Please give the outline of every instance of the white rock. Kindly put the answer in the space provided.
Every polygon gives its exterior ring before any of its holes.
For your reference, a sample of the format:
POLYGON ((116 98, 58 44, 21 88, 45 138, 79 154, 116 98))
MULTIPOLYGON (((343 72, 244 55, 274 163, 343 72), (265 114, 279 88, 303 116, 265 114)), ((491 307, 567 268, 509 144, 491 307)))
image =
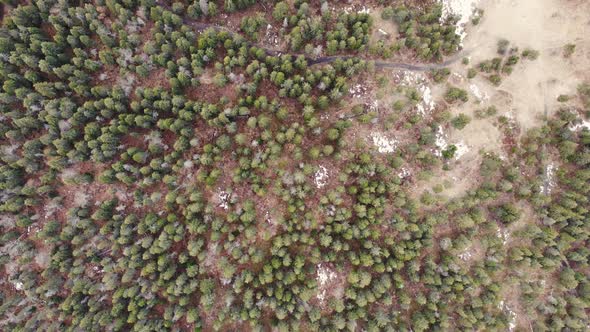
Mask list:
POLYGON ((456 16, 460 18, 456 24, 456 34, 460 36, 461 44, 467 34, 465 30, 465 26, 473 14, 476 8, 476 6, 479 0, 439 0, 442 5, 442 9, 441 22, 452 16, 456 16))
POLYGON ((540 187, 540 192, 546 195, 550 194, 555 185, 554 175, 557 168, 552 162, 551 164, 547 165, 545 171, 545 178, 544 182, 540 187))
POLYGON ((488 100, 489 98, 488 94, 484 92, 481 92, 477 85, 473 84, 472 83, 469 87, 472 93, 476 98, 478 101, 483 102, 488 100))
POLYGON ((400 81, 400 84, 404 86, 416 88, 422 95, 422 100, 416 107, 416 111, 421 115, 426 115, 433 111, 436 105, 434 102, 430 86, 429 86, 425 76, 421 73, 408 71, 402 71, 399 77, 400 81))
POLYGON ((509 235, 507 231, 500 228, 499 228, 496 234, 499 239, 502 239, 503 245, 506 245, 508 241, 509 237, 509 235))
POLYGON ((586 120, 583 120, 581 123, 573 125, 572 125, 568 128, 572 131, 576 131, 581 130, 585 128, 589 130, 590 130, 590 121, 586 120))
POLYGON ((423 84, 418 87, 418 89, 422 95, 422 101, 421 103, 417 105, 417 109, 418 113, 422 115, 426 115, 433 111, 435 107, 435 104, 433 100, 430 87, 424 84, 423 84))
POLYGON ((383 134, 378 132, 373 132, 371 136, 373 143, 377 148, 380 153, 391 153, 395 151, 397 146, 397 141, 394 139, 389 138, 384 135, 383 134))
POLYGON ((316 272, 316 279, 318 286, 319 291, 317 296, 318 300, 322 302, 325 300, 326 292, 330 287, 329 283, 336 278, 336 273, 332 269, 327 266, 321 263, 317 265, 316 272))
POLYGON ((463 142, 462 141, 453 145, 457 148, 454 155, 455 160, 457 160, 470 150, 468 146, 463 142))
POLYGON ((368 14, 370 13, 370 9, 365 7, 364 5, 363 8, 356 13, 363 14, 368 14))
POLYGON ((402 179, 404 179, 410 176, 411 174, 410 170, 406 168, 402 168, 398 174, 396 175, 402 179))
POLYGON ((446 136, 441 126, 438 126, 437 132, 436 135, 435 145, 437 148, 434 152, 436 156, 442 156, 442 151, 446 149, 448 145, 447 141, 446 140, 446 136))
POLYGON ((327 183, 328 175, 328 171, 324 166, 320 166, 318 170, 315 172, 314 177, 314 184, 315 182, 317 188, 321 188, 325 186, 327 183))
POLYGON ((227 210, 229 206, 228 202, 229 203, 230 194, 224 191, 221 191, 218 195, 219 200, 220 202, 219 206, 226 210, 227 210))
POLYGON ((462 253, 458 255, 459 258, 465 261, 472 257, 472 253, 468 250, 467 250, 462 253))

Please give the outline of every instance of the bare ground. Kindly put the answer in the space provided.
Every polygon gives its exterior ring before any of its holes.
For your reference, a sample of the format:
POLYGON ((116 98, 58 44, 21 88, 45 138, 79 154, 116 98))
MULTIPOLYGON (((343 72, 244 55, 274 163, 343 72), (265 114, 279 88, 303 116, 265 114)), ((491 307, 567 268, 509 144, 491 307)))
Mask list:
MULTIPOLYGON (((469 101, 463 104, 453 105, 448 108, 453 116, 462 113, 469 115, 473 120, 463 130, 447 130, 448 143, 463 142, 469 150, 455 164, 451 171, 435 174, 436 181, 452 183, 452 188, 442 193, 451 197, 457 197, 476 185, 476 177, 470 176, 479 165, 478 154, 484 151, 498 153, 501 157, 507 154, 511 145, 516 143, 519 136, 528 129, 542 125, 546 115, 551 116, 565 104, 556 101, 559 95, 574 95, 578 85, 590 79, 590 41, 587 37, 590 31, 590 2, 579 0, 548 0, 544 1, 530 0, 483 0, 478 5, 485 13, 478 26, 468 25, 466 30, 468 34, 464 41, 464 49, 469 50, 469 65, 457 62, 450 65, 451 74, 447 82, 469 92, 469 101), (475 78, 467 79, 467 68, 476 67, 480 62, 497 57, 497 43, 501 38, 510 41, 510 48, 517 47, 519 55, 525 49, 537 50, 540 54, 536 60, 520 59, 510 75, 503 74, 500 86, 495 86, 480 72, 475 78), (494 105, 498 115, 476 120, 475 111, 494 105), (564 57, 564 46, 569 43, 576 44, 575 52, 569 57, 564 57), (512 122, 512 128, 499 127, 498 116, 504 116, 512 122)), ((437 183, 417 183, 414 189, 418 194, 437 183)), ((433 96, 438 104, 442 97, 441 91, 432 86, 433 96)), ((567 104, 575 106, 576 101, 567 104)))

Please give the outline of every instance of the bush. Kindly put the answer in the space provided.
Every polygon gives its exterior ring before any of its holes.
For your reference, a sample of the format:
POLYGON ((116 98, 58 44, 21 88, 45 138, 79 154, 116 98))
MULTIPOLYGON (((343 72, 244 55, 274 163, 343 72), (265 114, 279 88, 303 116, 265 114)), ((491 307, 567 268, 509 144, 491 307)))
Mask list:
POLYGON ((445 95, 445 100, 448 102, 453 103, 459 101, 463 102, 467 102, 468 100, 468 95, 467 91, 464 90, 456 87, 449 87, 446 92, 445 95))
POLYGON ((381 14, 381 18, 385 20, 389 20, 393 18, 394 14, 394 10, 392 7, 388 6, 383 9, 381 14))
POLYGON ((572 98, 568 95, 566 95, 562 94, 558 96, 557 99, 558 102, 566 102, 570 100, 572 98))
POLYGON ((446 148, 448 149, 443 150, 442 153, 443 158, 448 159, 453 159, 455 154, 457 150, 457 147, 454 145, 450 145, 446 148))
POLYGON ((564 46, 563 55, 566 59, 567 58, 571 57, 575 51, 576 47, 576 44, 573 44, 569 43, 571 44, 567 44, 564 46))
POLYGON ((285 1, 281 1, 277 3, 276 4, 272 14, 275 20, 280 21, 282 22, 284 18, 286 18, 289 11, 289 9, 288 5, 285 1))
POLYGON ((488 76, 488 80, 495 86, 499 86, 500 85, 502 80, 501 76, 497 74, 493 74, 493 75, 488 76))
POLYGON ((464 128, 471 120, 471 118, 467 115, 462 113, 452 119, 451 122, 452 126, 455 128, 460 130, 464 128))
POLYGON ((498 41, 497 46, 497 53, 501 55, 505 55, 507 53, 509 44, 510 43, 509 41, 505 39, 502 39, 498 41))
POLYGON ((525 49, 522 53, 522 57, 526 58, 530 60, 535 60, 537 59, 539 55, 539 51, 538 51, 531 49, 525 49))
POLYGON ((590 109, 590 83, 583 83, 578 86, 578 93, 582 100, 585 106, 585 107, 590 109))

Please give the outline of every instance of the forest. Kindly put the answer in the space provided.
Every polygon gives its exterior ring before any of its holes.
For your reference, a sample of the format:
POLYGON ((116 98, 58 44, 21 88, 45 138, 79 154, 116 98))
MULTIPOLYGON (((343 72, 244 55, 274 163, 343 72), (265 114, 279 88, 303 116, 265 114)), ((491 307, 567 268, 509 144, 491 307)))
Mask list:
MULTIPOLYGON (((373 146, 352 141, 349 136, 372 124, 375 115, 368 105, 351 105, 351 88, 359 77, 380 75, 374 62, 401 59, 434 64, 462 52, 454 18, 443 19, 440 5, 426 1, 370 1, 383 9, 381 18, 400 28, 396 40, 373 42, 373 16, 324 1, 189 0, 185 1, 127 0, 10 0, 2 2, 3 16, 0 37, 0 331, 439 331, 488 330, 583 331, 590 325, 590 131, 578 124, 590 115, 590 84, 581 85, 571 96, 580 106, 560 109, 542 125, 513 137, 505 158, 486 152, 473 179, 476 186, 460 197, 444 200, 434 191, 416 195, 401 169, 412 168, 424 174, 452 166, 457 146, 436 154, 436 133, 440 127, 462 129, 475 119, 463 114, 453 117, 443 109, 424 119, 407 110, 421 96, 406 90, 407 99, 389 107, 397 113, 389 125, 406 134, 393 153, 381 154, 373 146)), ((519 61, 533 60, 535 53, 500 50, 497 59, 471 65, 473 76, 482 75, 497 85, 519 61)), ((443 98, 450 106, 468 101, 466 90, 446 84, 443 98)), ((448 71, 426 72, 434 80, 447 83, 448 71)), ((481 116, 492 116, 497 110, 488 109, 481 116)))

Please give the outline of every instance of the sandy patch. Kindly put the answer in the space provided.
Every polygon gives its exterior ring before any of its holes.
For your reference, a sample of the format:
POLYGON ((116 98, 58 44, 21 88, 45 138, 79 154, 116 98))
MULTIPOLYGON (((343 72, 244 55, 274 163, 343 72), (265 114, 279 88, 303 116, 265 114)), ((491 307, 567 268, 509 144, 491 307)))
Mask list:
POLYGON ((456 150, 454 155, 454 159, 457 160, 461 158, 463 156, 470 151, 470 147, 467 145, 462 141, 455 144, 456 150))
MULTIPOLYGON (((521 128, 525 130, 542 124, 544 113, 551 115, 559 108, 558 95, 575 93, 577 85, 588 78, 590 71, 590 41, 587 37, 590 33, 589 19, 587 14, 590 10, 590 1, 542 0, 483 0, 477 5, 486 11, 479 25, 468 27, 469 34, 464 41, 464 48, 470 50, 471 65, 475 66, 479 63, 497 56, 497 43, 501 38, 510 41, 509 48, 516 47, 521 51, 527 48, 538 50, 540 54, 537 60, 522 59, 514 67, 512 74, 504 77, 501 84, 496 90, 501 90, 510 95, 503 103, 496 102, 493 93, 488 92, 491 88, 490 83, 480 79, 476 86, 482 92, 487 92, 491 96, 490 101, 500 109, 512 110, 521 128), (576 43, 576 52, 567 60, 563 56, 563 46, 569 43, 576 43)), ((455 64, 455 71, 466 70, 462 64, 455 64)))
POLYGON ((206 85, 213 84, 214 81, 213 81, 215 74, 213 69, 208 69, 210 68, 203 70, 202 74, 199 77, 199 82, 206 85))
MULTIPOLYGON (((491 119, 475 120, 472 115, 472 120, 466 127, 461 130, 451 130, 449 133, 449 141, 454 142, 459 142, 464 146, 469 147, 469 151, 465 151, 464 155, 470 155, 479 153, 480 151, 495 152, 500 152, 502 144, 502 135, 499 129, 496 127, 491 119)), ((456 145, 458 149, 459 151, 459 146, 456 145)))
POLYGON ((419 92, 422 97, 421 101, 416 105, 416 112, 423 116, 428 115, 435 109, 436 103, 434 102, 435 98, 433 95, 432 86, 425 75, 423 73, 407 71, 401 71, 394 76, 395 80, 399 82, 399 84, 405 87, 413 87, 419 92))
POLYGON ((330 299, 335 298, 339 299, 343 297, 347 282, 346 280, 347 272, 338 270, 330 263, 323 262, 318 264, 316 267, 316 272, 315 277, 317 284, 317 293, 315 299, 324 310, 328 305, 330 299))
POLYGON ((480 102, 484 102, 489 100, 489 96, 485 91, 481 91, 481 90, 478 86, 478 85, 472 83, 472 84, 469 85, 469 88, 473 96, 480 102))
POLYGON ((480 0, 439 0, 442 5, 442 11, 441 22, 451 17, 458 17, 458 20, 456 24, 456 34, 460 36, 462 42, 467 35, 466 28, 465 28, 467 24, 477 8, 477 5, 480 0))
POLYGON ((367 82, 360 82, 355 84, 350 87, 348 92, 355 102, 359 102, 364 104, 368 111, 374 112, 379 110, 379 100, 375 97, 374 92, 371 85, 367 82))
POLYGON ((396 40, 399 33, 397 25, 394 23, 393 19, 385 20, 381 17, 382 13, 382 9, 378 8, 370 14, 373 20, 373 31, 370 39, 374 42, 381 40, 396 40))

